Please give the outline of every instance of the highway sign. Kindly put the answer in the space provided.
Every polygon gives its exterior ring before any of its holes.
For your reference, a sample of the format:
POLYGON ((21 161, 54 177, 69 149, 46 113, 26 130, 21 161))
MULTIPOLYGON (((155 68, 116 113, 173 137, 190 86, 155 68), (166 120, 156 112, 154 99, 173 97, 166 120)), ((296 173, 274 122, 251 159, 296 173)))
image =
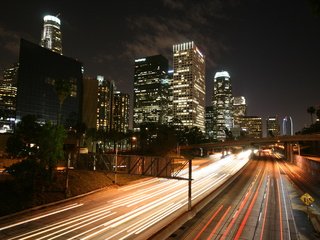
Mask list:
POLYGON ((303 203, 308 206, 309 206, 315 201, 313 197, 307 193, 306 193, 304 194, 300 197, 300 198, 303 203))

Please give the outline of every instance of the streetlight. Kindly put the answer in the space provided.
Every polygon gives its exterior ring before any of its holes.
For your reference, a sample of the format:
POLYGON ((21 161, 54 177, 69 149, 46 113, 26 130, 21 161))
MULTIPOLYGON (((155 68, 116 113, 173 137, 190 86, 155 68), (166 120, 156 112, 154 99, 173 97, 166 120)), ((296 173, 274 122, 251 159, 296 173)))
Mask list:
POLYGON ((136 137, 134 135, 131 139, 131 153, 133 149, 133 144, 136 140, 136 137))

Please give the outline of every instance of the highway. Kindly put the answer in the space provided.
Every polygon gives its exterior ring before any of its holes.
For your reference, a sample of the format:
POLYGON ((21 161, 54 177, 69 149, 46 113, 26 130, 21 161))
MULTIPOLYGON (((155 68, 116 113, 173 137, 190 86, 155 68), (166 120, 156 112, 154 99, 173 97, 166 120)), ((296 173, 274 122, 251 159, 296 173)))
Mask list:
MULTIPOLYGON (((184 180, 154 178, 135 184, 103 191, 81 198, 38 210, 30 211, 0 219, 0 239, 118 239, 146 239, 172 221, 178 216, 187 211, 188 201, 188 182, 184 180)), ((251 150, 234 155, 230 155, 222 159, 214 156, 203 165, 194 162, 192 176, 192 205, 196 204, 211 192, 220 186, 248 163, 251 150)), ((256 175, 255 183, 250 189, 250 197, 254 192, 254 188, 261 187, 265 174, 262 169, 256 175)), ((180 176, 187 177, 186 171, 180 176)))
POLYGON ((264 155, 257 160, 253 160, 237 179, 216 198, 212 201, 193 218, 168 238, 169 239, 236 239, 298 239, 298 234, 294 220, 290 202, 282 174, 282 169, 285 163, 279 161, 268 153, 264 153, 264 155))

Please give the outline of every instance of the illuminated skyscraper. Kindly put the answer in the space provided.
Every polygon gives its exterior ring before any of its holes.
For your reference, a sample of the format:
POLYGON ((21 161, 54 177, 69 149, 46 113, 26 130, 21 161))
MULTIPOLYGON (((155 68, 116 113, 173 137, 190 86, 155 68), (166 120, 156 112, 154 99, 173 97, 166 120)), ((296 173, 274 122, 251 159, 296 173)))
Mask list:
POLYGON ((245 116, 247 111, 247 109, 246 100, 244 96, 240 96, 238 97, 234 97, 233 100, 233 113, 234 117, 239 116, 245 116))
POLYGON ((214 111, 213 106, 208 106, 206 107, 205 120, 205 128, 206 138, 209 139, 213 139, 213 117, 214 111))
POLYGON ((133 127, 135 131, 139 131, 140 124, 149 122, 150 123, 165 123, 166 119, 165 118, 167 110, 169 105, 170 93, 170 83, 168 75, 168 60, 161 55, 156 55, 135 60, 134 81, 134 97, 133 120, 133 127))
POLYGON ((280 126, 279 121, 277 116, 273 117, 268 117, 266 121, 267 132, 267 136, 269 137, 278 136, 280 135, 280 126))
POLYGON ((9 68, 4 70, 3 76, 3 80, 0 83, 0 133, 3 132, 12 132, 15 121, 16 113, 16 104, 17 82, 17 76, 19 64, 18 63, 13 65, 9 68))
POLYGON ((97 109, 97 129, 102 129, 108 131, 112 128, 113 116, 112 109, 113 111, 114 90, 114 82, 109 80, 107 80, 102 76, 97 76, 98 84, 98 88, 97 109))
POLYGON ((205 58, 193 41, 184 43, 173 45, 173 67, 174 71, 173 78, 173 108, 174 118, 180 120, 184 126, 191 127, 198 127, 201 131, 205 132, 205 62, 205 58))
POLYGON ((290 116, 286 116, 286 118, 285 116, 282 123, 282 127, 283 135, 287 135, 292 136, 293 134, 293 122, 291 117, 290 116))
POLYGON ((129 94, 122 93, 118 91, 114 91, 114 101, 113 120, 113 129, 117 131, 118 132, 127 133, 129 128, 129 108, 130 98, 129 94))
POLYGON ((41 41, 40 45, 53 51, 62 55, 62 43, 60 27, 61 23, 60 19, 55 16, 47 15, 43 18, 44 22, 43 30, 42 34, 41 41))
POLYGON ((216 73, 214 77, 213 92, 213 100, 212 104, 214 109, 214 126, 213 133, 214 139, 220 140, 224 140, 226 137, 225 131, 230 130, 233 126, 233 114, 232 93, 232 89, 230 76, 227 71, 222 71, 216 73))

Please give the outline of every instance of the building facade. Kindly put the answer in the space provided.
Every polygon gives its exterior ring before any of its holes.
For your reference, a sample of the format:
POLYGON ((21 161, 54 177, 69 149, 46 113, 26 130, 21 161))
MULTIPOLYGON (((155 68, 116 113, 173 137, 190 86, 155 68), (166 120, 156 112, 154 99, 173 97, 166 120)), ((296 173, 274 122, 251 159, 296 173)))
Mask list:
POLYGON ((52 51, 62 55, 62 39, 60 27, 61 26, 61 22, 59 18, 55 16, 47 15, 43 18, 44 23, 43 28, 40 45, 45 48, 49 49, 52 51))
POLYGON ((241 133, 242 137, 257 138, 261 138, 263 134, 262 127, 263 129, 262 122, 262 118, 257 116, 244 116, 239 118, 240 127, 241 129, 241 133))
POLYGON ((226 131, 230 131, 233 126, 233 115, 232 92, 232 88, 230 76, 227 71, 222 71, 216 73, 214 77, 213 90, 213 98, 212 104, 214 108, 214 117, 213 121, 214 123, 214 127, 213 131, 214 139, 221 140, 225 140, 226 136, 226 131))
POLYGON ((49 121, 53 123, 58 123, 58 115, 61 123, 69 126, 82 121, 82 88, 83 84, 82 67, 82 63, 74 59, 57 54, 45 48, 39 46, 23 39, 22 38, 20 44, 19 63, 17 85, 16 114, 16 120, 19 121, 24 115, 33 115, 37 116, 39 121, 43 123, 49 121), (60 110, 59 96, 55 89, 55 83, 58 81, 68 81, 71 86, 70 95, 64 100, 60 110))
POLYGON ((127 133, 129 129, 129 114, 130 98, 129 94, 122 93, 118 91, 114 91, 114 101, 113 120, 113 129, 118 132, 127 133))
POLYGON ((173 45, 173 67, 174 71, 173 78, 173 112, 174 118, 180 120, 183 125, 189 127, 198 127, 201 131, 205 132, 205 93, 206 89, 205 80, 205 58, 193 41, 184 43, 173 45))
POLYGON ((114 93, 115 86, 113 81, 105 79, 104 76, 99 75, 98 77, 97 75, 98 85, 97 107, 97 122, 96 126, 97 130, 102 129, 106 131, 110 131, 112 129, 113 121, 113 115, 114 93))
POLYGON ((248 115, 247 114, 247 109, 246 100, 244 96, 240 96, 236 97, 233 97, 233 109, 234 125, 239 125, 237 119, 239 117, 248 115))
POLYGON ((266 123, 267 137, 272 137, 279 136, 280 134, 280 127, 279 120, 277 116, 273 117, 269 117, 266 119, 266 123))
POLYGON ((158 123, 160 124, 165 123, 165 118, 170 102, 170 83, 168 75, 168 60, 161 55, 156 55, 135 60, 134 79, 134 93, 133 116, 133 125, 134 131, 139 131, 139 128, 142 123, 158 123))
POLYGON ((87 129, 96 129, 97 125, 97 109, 98 89, 98 82, 97 77, 88 76, 84 76, 83 79, 83 106, 82 117, 83 121, 86 125, 87 129))
POLYGON ((214 124, 213 120, 214 110, 213 106, 208 106, 206 107, 205 120, 205 130, 206 138, 209 139, 213 139, 213 132, 214 124))
POLYGON ((4 133, 8 132, 11 133, 13 132, 16 116, 16 105, 17 83, 17 77, 19 65, 18 63, 14 64, 10 67, 4 70, 3 76, 3 80, 0 83, 0 133, 4 133))

